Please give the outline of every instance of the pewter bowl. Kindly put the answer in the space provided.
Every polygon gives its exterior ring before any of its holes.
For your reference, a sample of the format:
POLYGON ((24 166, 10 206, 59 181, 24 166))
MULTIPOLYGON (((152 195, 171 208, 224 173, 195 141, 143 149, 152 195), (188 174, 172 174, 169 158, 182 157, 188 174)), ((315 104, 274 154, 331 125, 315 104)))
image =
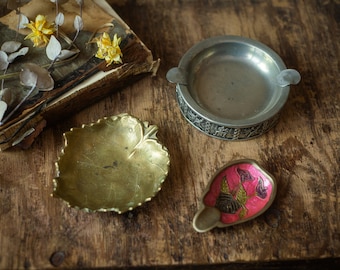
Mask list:
POLYGON ((127 114, 120 115, 104 118, 95 123, 88 125, 84 125, 80 128, 74 128, 64 134, 65 146, 56 165, 58 175, 54 180, 53 196, 63 199, 70 206, 90 212, 99 211, 114 211, 121 213, 131 210, 154 197, 159 190, 168 173, 170 161, 168 151, 158 140, 156 136, 159 127, 142 121, 127 114))
POLYGON ((295 70, 287 69, 283 61, 273 50, 261 43, 247 38, 234 36, 220 36, 205 40, 195 45, 185 53, 177 67, 169 70, 166 78, 171 82, 177 84, 176 88, 177 98, 181 112, 190 123, 201 131, 213 137, 228 140, 244 140, 253 138, 261 135, 275 125, 279 117, 279 113, 286 102, 290 91, 289 85, 298 83, 301 75, 295 70))

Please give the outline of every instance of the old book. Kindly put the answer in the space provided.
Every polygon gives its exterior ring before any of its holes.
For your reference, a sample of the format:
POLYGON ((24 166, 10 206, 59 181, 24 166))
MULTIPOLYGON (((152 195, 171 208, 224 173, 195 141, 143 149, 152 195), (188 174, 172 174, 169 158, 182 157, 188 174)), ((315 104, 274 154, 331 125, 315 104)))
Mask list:
POLYGON ((25 55, 17 58, 9 64, 5 74, 0 74, 0 79, 2 83, 0 98, 8 103, 8 107, 4 114, 4 120, 19 103, 19 107, 0 127, 0 151, 15 145, 20 145, 24 148, 28 147, 46 125, 58 121, 121 88, 147 75, 155 75, 159 65, 159 59, 154 59, 152 53, 139 38, 119 16, 105 0, 86 0, 81 9, 76 1, 68 1, 57 6, 50 1, 38 0, 31 0, 18 9, 12 11, 0 18, 0 45, 9 40, 17 40, 21 42, 23 47, 29 47, 29 52, 25 55), (58 33, 61 40, 60 44, 64 47, 69 45, 71 40, 76 36, 74 21, 75 16, 81 14, 83 26, 73 45, 79 50, 79 54, 53 64, 50 74, 54 81, 54 88, 49 91, 43 91, 35 90, 21 105, 20 102, 29 89, 20 86, 19 73, 24 63, 32 62, 40 66, 49 66, 51 62, 46 55, 46 48, 33 47, 31 40, 25 38, 29 33, 29 29, 18 29, 21 13, 32 21, 40 14, 45 16, 53 21, 59 12, 64 15, 64 23, 58 27, 58 33), (112 37, 116 34, 121 40, 120 46, 122 53, 122 63, 108 65, 106 61, 95 56, 98 49, 95 42, 89 42, 105 31, 112 37), (6 97, 4 94, 6 88, 6 97))

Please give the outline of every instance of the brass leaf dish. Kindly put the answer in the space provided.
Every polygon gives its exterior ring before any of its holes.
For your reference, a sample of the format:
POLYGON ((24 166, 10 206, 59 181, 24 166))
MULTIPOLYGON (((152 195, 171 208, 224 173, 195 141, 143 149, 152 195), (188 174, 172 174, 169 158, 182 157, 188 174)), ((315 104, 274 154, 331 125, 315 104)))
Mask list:
POLYGON ((161 188, 169 170, 170 160, 167 148, 160 143, 156 136, 159 127, 142 121, 127 114, 120 115, 104 118, 90 125, 84 125, 80 128, 73 128, 64 134, 65 146, 56 164, 57 176, 53 181, 54 185, 53 196, 63 199, 70 206, 90 212, 99 211, 113 211, 121 213, 131 210, 145 202, 151 200, 161 188))

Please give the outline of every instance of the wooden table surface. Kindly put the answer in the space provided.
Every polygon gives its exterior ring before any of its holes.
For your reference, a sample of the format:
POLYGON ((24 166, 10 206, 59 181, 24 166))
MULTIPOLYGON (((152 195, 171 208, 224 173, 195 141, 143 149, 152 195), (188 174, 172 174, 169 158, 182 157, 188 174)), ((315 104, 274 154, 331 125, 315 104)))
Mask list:
POLYGON ((19 268, 52 268, 56 265, 66 268, 86 267, 185 266, 212 264, 279 262, 283 261, 325 259, 332 265, 339 264, 340 250, 339 201, 340 197, 340 81, 339 76, 340 42, 340 2, 336 0, 291 1, 287 0, 226 1, 218 0, 138 0, 112 1, 113 8, 144 42, 161 64, 156 77, 147 77, 74 114, 54 125, 47 127, 28 150, 11 149, 0 154, 0 269, 19 268), (182 117, 175 98, 175 86, 165 79, 166 72, 177 65, 183 54, 193 45, 203 39, 219 35, 241 35, 265 43, 280 55, 288 67, 298 69, 303 77, 300 84, 292 87, 289 98, 277 126, 261 137, 249 141, 237 142, 223 141, 209 137, 194 128, 182 117), (161 190, 153 200, 126 214, 106 213, 87 213, 69 208, 61 200, 50 197, 55 170, 54 164, 63 145, 62 133, 71 128, 95 121, 99 118, 124 112, 129 113, 159 126, 158 138, 168 147, 171 157, 170 173, 161 190), (204 188, 216 171, 229 161, 242 158, 253 158, 276 177, 278 184, 277 197, 268 211, 254 220, 225 229, 215 229, 206 233, 197 233, 192 226, 192 221, 204 188))

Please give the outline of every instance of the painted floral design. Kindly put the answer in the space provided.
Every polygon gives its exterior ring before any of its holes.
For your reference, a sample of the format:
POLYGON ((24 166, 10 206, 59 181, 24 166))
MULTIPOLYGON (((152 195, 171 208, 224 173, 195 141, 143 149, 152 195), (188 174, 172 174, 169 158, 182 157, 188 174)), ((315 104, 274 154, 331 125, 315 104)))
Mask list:
POLYGON ((241 169, 242 168, 237 168, 237 171, 240 177, 240 179, 242 183, 246 181, 253 181, 254 179, 254 178, 250 173, 249 171, 241 169))
POLYGON ((212 183, 209 190, 205 196, 203 201, 206 206, 214 207, 218 209, 221 213, 220 219, 222 223, 229 224, 243 219, 247 219, 259 213, 267 204, 270 199, 273 187, 270 181, 257 167, 252 164, 244 163, 240 163, 226 168, 218 174, 212 183))

